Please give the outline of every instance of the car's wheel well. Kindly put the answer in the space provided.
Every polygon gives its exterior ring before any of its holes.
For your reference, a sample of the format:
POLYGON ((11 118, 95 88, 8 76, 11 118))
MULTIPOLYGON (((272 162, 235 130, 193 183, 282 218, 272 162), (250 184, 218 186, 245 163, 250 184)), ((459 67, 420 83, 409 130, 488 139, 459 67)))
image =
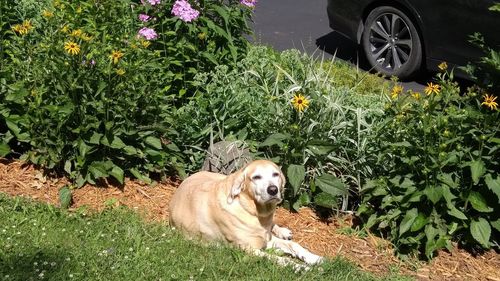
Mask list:
POLYGON ((426 47, 425 38, 423 37, 423 33, 421 27, 421 23, 419 19, 417 12, 398 1, 392 0, 375 0, 365 7, 362 14, 361 21, 359 25, 357 37, 358 43, 360 43, 365 21, 368 16, 372 10, 378 7, 383 6, 390 6, 395 8, 401 11, 407 15, 415 26, 416 29, 421 41, 423 58, 422 63, 425 68, 425 59, 426 47))

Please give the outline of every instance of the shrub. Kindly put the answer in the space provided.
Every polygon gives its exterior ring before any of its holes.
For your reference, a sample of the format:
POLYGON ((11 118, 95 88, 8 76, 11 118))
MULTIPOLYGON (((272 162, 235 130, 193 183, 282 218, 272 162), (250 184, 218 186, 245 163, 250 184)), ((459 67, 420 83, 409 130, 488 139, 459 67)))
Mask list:
POLYGON ((251 10, 233 1, 227 5, 217 1, 202 1, 195 7, 201 11, 198 20, 189 23, 171 15, 172 2, 148 1, 141 4, 126 0, 112 1, 54 1, 38 11, 37 19, 21 18, 9 28, 5 53, 9 64, 2 64, 0 84, 0 138, 1 157, 12 152, 22 154, 21 158, 48 168, 66 171, 78 186, 111 176, 122 184, 125 172, 148 182, 150 173, 159 174, 176 169, 181 175, 183 170, 182 157, 176 145, 178 133, 172 129, 171 113, 176 103, 182 103, 185 95, 193 90, 190 82, 197 68, 208 70, 216 63, 237 60, 246 50, 245 28, 238 29, 250 16, 251 10), (145 23, 137 17, 144 12, 150 13, 151 21, 145 23), (217 35, 222 33, 231 39, 223 42, 217 35), (199 43, 204 31, 207 44, 199 43), (149 28, 147 35, 142 28, 149 28))
POLYGON ((474 89, 464 95, 460 95, 458 86, 452 80, 452 74, 440 73, 438 77, 439 84, 429 84, 424 95, 410 91, 403 93, 397 85, 392 93, 393 100, 386 107, 385 114, 386 120, 378 125, 376 138, 377 142, 374 152, 379 160, 374 169, 375 177, 364 186, 362 192, 362 203, 358 210, 358 214, 363 219, 367 227, 385 235, 393 241, 399 252, 405 254, 418 249, 430 259, 438 248, 451 247, 451 241, 456 240, 465 245, 476 245, 485 248, 498 245, 498 236, 500 229, 500 161, 500 145, 499 112, 490 96, 483 96, 482 100, 474 89))
MULTIPOLYGON (((334 62, 323 62, 315 60, 294 50, 276 53, 266 47, 256 47, 251 49, 246 58, 241 61, 236 69, 231 70, 226 67, 217 67, 215 71, 198 75, 196 83, 204 86, 203 90, 176 113, 177 131, 183 128, 182 143, 192 145, 183 149, 194 160, 200 159, 198 152, 206 148, 211 134, 214 140, 235 140, 245 141, 258 156, 265 156, 279 163, 287 174, 290 187, 286 196, 287 204, 296 209, 310 203, 330 208, 338 208, 339 198, 343 198, 343 210, 347 209, 348 197, 346 184, 353 187, 351 191, 356 194, 360 185, 360 179, 370 173, 368 150, 368 142, 372 124, 379 117, 384 99, 383 95, 357 92, 359 86, 366 82, 355 82, 353 87, 334 85, 331 81, 351 80, 353 71, 335 72, 340 67, 345 67, 334 62), (302 101, 309 100, 309 106, 298 111, 294 106, 291 99, 300 97, 302 101)), ((377 90, 383 91, 388 87, 378 81, 377 90)), ((365 81, 371 81, 371 75, 365 81)), ((200 164, 194 163, 195 168, 200 164)))

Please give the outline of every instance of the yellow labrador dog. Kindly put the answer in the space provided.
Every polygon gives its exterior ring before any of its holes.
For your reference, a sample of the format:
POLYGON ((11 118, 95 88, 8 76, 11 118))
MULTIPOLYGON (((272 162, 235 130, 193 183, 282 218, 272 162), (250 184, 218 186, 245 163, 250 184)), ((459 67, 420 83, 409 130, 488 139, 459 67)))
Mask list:
MULTIPOLYGON (((316 264, 322 262, 323 258, 310 252, 295 242, 291 241, 292 235, 291 231, 277 225, 273 222, 274 213, 277 205, 282 201, 285 182, 285 178, 279 167, 272 162, 265 160, 255 160, 242 169, 230 175, 225 175, 204 171, 196 173, 184 180, 172 198, 169 206, 170 216, 170 225, 179 229, 191 237, 200 237, 204 240, 213 241, 226 241, 261 256, 269 256, 260 250, 272 248, 278 249, 309 264, 316 264)), ((279 263, 288 264, 290 263, 280 257, 276 257, 279 263)))

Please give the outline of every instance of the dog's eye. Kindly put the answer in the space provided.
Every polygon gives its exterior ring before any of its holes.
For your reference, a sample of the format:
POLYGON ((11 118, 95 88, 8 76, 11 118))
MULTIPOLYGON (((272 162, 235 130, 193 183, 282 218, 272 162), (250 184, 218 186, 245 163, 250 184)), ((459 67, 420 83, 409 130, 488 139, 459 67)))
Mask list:
POLYGON ((278 177, 279 175, 279 173, 275 172, 275 174, 274 172, 272 176, 274 177, 278 177))
POLYGON ((259 180, 263 178, 259 175, 254 175, 252 178, 252 180, 259 180))

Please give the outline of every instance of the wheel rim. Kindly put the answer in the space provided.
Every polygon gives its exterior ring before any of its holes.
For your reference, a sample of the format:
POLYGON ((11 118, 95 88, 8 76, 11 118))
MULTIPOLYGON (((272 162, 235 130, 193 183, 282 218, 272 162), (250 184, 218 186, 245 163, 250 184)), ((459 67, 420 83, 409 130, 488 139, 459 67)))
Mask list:
POLYGON ((412 39, 409 27, 405 21, 398 15, 390 13, 386 13, 381 15, 374 21, 370 27, 369 39, 371 55, 372 59, 377 63, 382 66, 382 68, 392 72, 404 66, 408 61, 410 57, 412 49, 412 39))

